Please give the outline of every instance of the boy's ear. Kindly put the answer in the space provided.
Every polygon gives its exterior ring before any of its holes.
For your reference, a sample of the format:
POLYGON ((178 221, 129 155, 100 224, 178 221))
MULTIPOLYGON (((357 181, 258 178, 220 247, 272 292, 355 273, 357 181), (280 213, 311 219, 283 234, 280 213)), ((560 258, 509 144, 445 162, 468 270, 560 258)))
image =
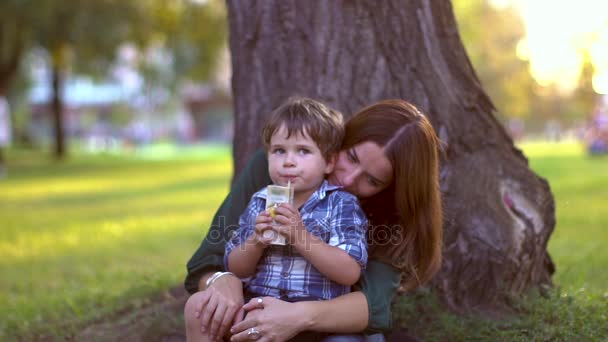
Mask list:
POLYGON ((330 174, 333 170, 334 169, 337 157, 337 154, 332 154, 327 160, 326 169, 325 167, 324 173, 326 174, 330 174))

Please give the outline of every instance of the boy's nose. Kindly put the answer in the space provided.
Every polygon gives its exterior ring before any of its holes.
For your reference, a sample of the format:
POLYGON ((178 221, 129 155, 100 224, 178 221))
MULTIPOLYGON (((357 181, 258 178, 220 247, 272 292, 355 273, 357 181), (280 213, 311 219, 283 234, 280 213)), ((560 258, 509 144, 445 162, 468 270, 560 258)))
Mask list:
POLYGON ((289 153, 286 153, 284 161, 284 166, 294 166, 295 164, 295 159, 293 155, 294 154, 287 152, 289 153))

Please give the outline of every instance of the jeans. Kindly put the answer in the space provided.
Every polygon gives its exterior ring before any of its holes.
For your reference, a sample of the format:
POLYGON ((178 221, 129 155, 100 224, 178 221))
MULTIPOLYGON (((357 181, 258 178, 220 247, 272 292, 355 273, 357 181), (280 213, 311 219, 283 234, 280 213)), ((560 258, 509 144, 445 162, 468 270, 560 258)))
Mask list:
POLYGON ((386 342, 383 334, 364 335, 360 334, 337 334, 335 335, 331 335, 321 340, 323 342, 386 342))

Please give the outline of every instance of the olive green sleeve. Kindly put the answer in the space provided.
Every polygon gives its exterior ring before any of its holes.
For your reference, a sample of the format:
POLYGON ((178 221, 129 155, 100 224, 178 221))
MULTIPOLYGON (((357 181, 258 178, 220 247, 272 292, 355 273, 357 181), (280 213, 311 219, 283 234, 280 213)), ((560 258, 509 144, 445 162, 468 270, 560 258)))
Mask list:
POLYGON ((376 260, 371 259, 361 277, 355 289, 360 291, 366 296, 368 304, 369 318, 368 326, 365 332, 367 334, 391 331, 392 325, 391 304, 394 297, 400 284, 400 272, 392 266, 376 260))
POLYGON ((203 241, 187 263, 187 275, 184 283, 186 290, 190 293, 198 292, 198 283, 204 273, 215 270, 224 270, 223 259, 226 241, 238 226, 238 220, 254 193, 271 183, 268 173, 268 163, 266 153, 260 149, 252 156, 213 218, 211 225, 203 241))

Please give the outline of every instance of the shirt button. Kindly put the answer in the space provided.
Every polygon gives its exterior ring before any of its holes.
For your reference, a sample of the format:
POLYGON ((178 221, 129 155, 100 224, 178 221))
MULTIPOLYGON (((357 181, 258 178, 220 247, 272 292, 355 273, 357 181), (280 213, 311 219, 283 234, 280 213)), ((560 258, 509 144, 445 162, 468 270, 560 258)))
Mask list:
POLYGON ((282 272, 281 275, 283 278, 287 278, 289 275, 289 273, 287 272, 282 272))

